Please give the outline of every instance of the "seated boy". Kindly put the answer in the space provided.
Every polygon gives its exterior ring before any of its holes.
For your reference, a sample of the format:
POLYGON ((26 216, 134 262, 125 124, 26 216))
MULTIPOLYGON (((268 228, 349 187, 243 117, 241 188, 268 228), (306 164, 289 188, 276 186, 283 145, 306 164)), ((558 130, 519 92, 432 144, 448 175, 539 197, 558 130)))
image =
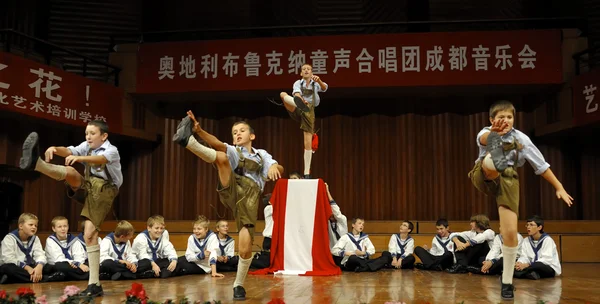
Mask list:
POLYGON ((68 233, 69 227, 68 219, 62 216, 58 216, 52 219, 52 229, 54 233, 47 238, 45 251, 48 265, 54 266, 55 270, 65 274, 67 280, 87 280, 89 277, 89 270, 88 266, 84 264, 87 256, 86 251, 76 237, 68 233))
POLYGON ((413 255, 414 249, 414 239, 408 235, 413 231, 414 227, 413 223, 409 221, 403 221, 399 228, 400 233, 392 235, 388 245, 388 249, 392 257, 392 261, 390 265, 393 268, 411 269, 414 268, 415 259, 413 255))
POLYGON ((164 217, 155 215, 149 218, 147 222, 147 230, 137 235, 133 242, 133 252, 138 259, 138 267, 144 269, 150 267, 153 272, 155 277, 165 278, 170 277, 175 270, 177 265, 177 254, 172 244, 164 234, 165 228, 164 217))
POLYGON ((519 278, 524 278, 536 280, 542 278, 550 278, 561 274, 561 266, 555 242, 550 236, 543 231, 544 225, 544 220, 538 216, 533 216, 527 220, 527 232, 529 237, 523 241, 520 252, 520 256, 515 267, 514 277, 519 278))
POLYGON ((340 239, 331 250, 331 255, 342 257, 341 265, 343 270, 353 271, 357 272, 376 271, 391 263, 392 259, 391 254, 385 250, 380 257, 374 260, 369 260, 369 256, 375 254, 375 249, 368 236, 362 232, 364 228, 364 220, 360 218, 354 218, 352 225, 352 232, 344 235, 340 239))

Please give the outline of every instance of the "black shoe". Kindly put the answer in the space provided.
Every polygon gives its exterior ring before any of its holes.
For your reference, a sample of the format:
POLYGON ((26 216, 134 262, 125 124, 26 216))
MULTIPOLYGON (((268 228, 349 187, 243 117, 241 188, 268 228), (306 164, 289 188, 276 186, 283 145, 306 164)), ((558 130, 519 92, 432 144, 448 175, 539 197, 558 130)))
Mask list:
POLYGON ((243 286, 237 286, 233 288, 233 300, 236 301, 241 301, 246 300, 246 292, 243 286))
POLYGON ((532 271, 528 273, 524 276, 528 279, 534 280, 538 280, 540 279, 540 275, 536 272, 534 271, 532 271))
POLYGON ((8 279, 8 276, 5 274, 1 276, 0 281, 0 285, 7 283, 8 279))
POLYGON ((513 300, 514 298, 514 292, 515 288, 514 288, 513 284, 503 284, 502 282, 501 289, 501 298, 504 300, 513 300))
POLYGON ((103 295, 103 291, 102 286, 101 286, 97 284, 89 284, 87 288, 80 293, 81 296, 96 297, 100 297, 103 295))
POLYGON ((61 272, 56 272, 50 275, 44 275, 42 279, 42 282, 55 282, 64 281, 66 277, 65 273, 61 272))
POLYGON ((100 273, 99 276, 99 280, 111 280, 112 277, 111 276, 109 273, 100 273))
POLYGON ((20 160, 20 168, 24 170, 33 170, 36 164, 39 157, 39 147, 38 143, 40 138, 36 132, 31 132, 25 140, 22 147, 22 156, 20 160))
POLYGON ((117 272, 113 274, 110 278, 111 280, 115 281, 119 280, 122 276, 123 275, 119 272, 117 272))
POLYGON ((475 274, 483 274, 483 272, 481 272, 481 268, 474 266, 467 266, 466 269, 467 272, 475 274))
POLYGON ((309 112, 310 110, 307 104, 305 104, 302 98, 297 96, 294 96, 294 102, 297 108, 304 112, 309 112))
POLYGON ((190 117, 186 116, 186 117, 182 119, 177 128, 177 130, 173 137, 173 141, 184 147, 186 147, 188 143, 189 139, 189 138, 192 134, 192 122, 190 117))
POLYGON ((414 266, 416 269, 425 270, 424 264, 420 263, 415 263, 414 266))
POLYGON ((490 153, 493 163, 495 167, 498 172, 503 172, 508 166, 508 162, 505 156, 505 153, 501 136, 495 132, 490 132, 487 139, 487 143, 486 150, 490 153))
POLYGON ((154 271, 152 270, 148 270, 138 274, 137 277, 140 279, 147 279, 154 278, 156 277, 154 271))
POLYGON ((467 273, 466 267, 463 266, 459 264, 454 264, 453 266, 446 270, 446 272, 456 274, 463 273, 467 273))

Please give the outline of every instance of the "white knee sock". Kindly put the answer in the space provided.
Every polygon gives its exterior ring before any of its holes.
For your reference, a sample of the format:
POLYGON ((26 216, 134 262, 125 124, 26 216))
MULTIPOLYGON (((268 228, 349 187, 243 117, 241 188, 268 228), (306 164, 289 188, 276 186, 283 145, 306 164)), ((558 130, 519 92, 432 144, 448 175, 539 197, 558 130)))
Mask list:
POLYGON ((89 279, 88 284, 96 284, 100 286, 99 274, 100 252, 100 245, 92 245, 87 247, 88 258, 89 266, 89 279))
POLYGON ((312 157, 313 151, 311 150, 304 150, 304 173, 305 175, 310 174, 310 170, 312 157))
POLYGON ((512 284, 515 265, 516 263, 517 247, 508 247, 503 245, 502 249, 503 259, 503 263, 502 284, 512 284))
POLYGON ((40 158, 39 157, 36 163, 35 170, 47 176, 59 181, 64 180, 65 180, 67 173, 66 168, 65 166, 57 165, 45 162, 45 161, 40 158))
POLYGON ((187 145, 186 148, 203 160, 208 163, 213 163, 215 162, 217 153, 214 149, 207 147, 201 144, 195 139, 193 135, 190 137, 187 145))
POLYGON ((491 154, 487 154, 483 160, 482 166, 486 169, 492 171, 497 171, 496 167, 495 166, 491 157, 491 154))
POLYGON ((292 96, 291 96, 288 95, 284 97, 283 100, 286 104, 296 107, 296 105, 292 96))
POLYGON ((234 282, 233 287, 239 286, 243 286, 245 280, 248 273, 248 271, 252 261, 252 256, 248 259, 243 259, 240 255, 239 257, 238 267, 237 269, 236 278, 234 282))

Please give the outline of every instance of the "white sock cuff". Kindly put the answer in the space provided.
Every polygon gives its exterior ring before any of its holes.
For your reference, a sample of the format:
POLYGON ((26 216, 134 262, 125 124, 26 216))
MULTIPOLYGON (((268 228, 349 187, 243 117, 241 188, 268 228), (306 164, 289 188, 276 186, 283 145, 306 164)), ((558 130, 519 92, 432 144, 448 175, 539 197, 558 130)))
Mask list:
POLYGON ((89 245, 91 246, 87 246, 87 250, 88 254, 91 253, 95 252, 99 252, 100 250, 100 246, 98 245, 89 245))

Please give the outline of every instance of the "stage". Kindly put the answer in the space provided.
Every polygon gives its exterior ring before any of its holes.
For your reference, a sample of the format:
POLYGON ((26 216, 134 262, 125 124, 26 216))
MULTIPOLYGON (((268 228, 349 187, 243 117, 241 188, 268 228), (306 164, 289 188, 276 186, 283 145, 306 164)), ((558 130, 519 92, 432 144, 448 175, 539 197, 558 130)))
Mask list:
MULTIPOLYGON (((415 270, 385 270, 374 273, 344 273, 340 276, 328 277, 266 276, 248 276, 246 283, 247 299, 244 303, 268 303, 273 299, 273 303, 425 303, 497 303, 502 302, 499 296, 499 277, 462 274, 452 274, 415 270)), ((563 268, 563 275, 557 278, 534 281, 528 280, 515 280, 516 291, 515 295, 516 303, 537 303, 541 300, 547 303, 600 303, 600 263, 564 263, 563 268)), ((213 278, 208 275, 200 275, 161 279, 140 280, 151 300, 162 301, 184 295, 191 300, 219 300, 223 303, 232 303, 232 284, 235 278, 235 273, 225 273, 226 278, 213 278)), ((75 285, 83 289, 87 282, 72 282, 29 284, 13 284, 0 286, 12 296, 18 287, 31 287, 38 296, 46 294, 50 303, 57 303, 66 285, 75 285)), ((125 290, 130 289, 132 281, 103 281, 105 296, 95 303, 121 303, 125 298, 125 290)))

